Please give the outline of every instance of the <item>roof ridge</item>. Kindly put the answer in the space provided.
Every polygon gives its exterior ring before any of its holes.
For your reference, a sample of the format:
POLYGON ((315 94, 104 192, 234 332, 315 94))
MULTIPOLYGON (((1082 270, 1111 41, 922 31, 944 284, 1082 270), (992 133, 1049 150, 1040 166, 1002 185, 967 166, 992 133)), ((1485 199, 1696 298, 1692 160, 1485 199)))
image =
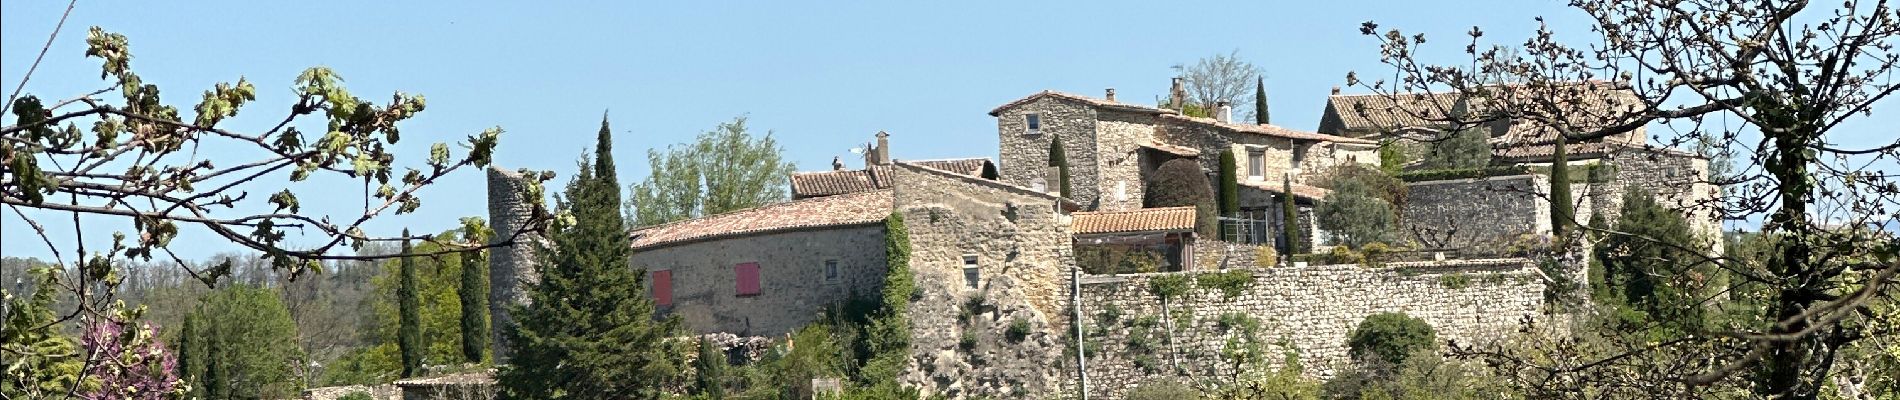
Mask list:
POLYGON ((877 189, 833 195, 804 198, 772 203, 754 207, 729 211, 717 214, 703 215, 699 217, 674 221, 646 227, 635 228, 629 232, 640 232, 665 227, 740 213, 772 209, 795 205, 801 205, 808 202, 819 201, 837 201, 841 199, 850 198, 882 192, 890 192, 892 189, 877 189))

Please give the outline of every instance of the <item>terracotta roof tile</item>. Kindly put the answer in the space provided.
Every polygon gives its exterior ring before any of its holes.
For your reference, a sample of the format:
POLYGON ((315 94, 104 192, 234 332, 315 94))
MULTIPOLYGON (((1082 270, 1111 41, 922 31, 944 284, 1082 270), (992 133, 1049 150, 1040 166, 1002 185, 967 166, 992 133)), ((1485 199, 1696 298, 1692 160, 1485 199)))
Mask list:
MULTIPOLYGON (((1329 97, 1328 108, 1339 116, 1342 128, 1349 131, 1366 132, 1392 131, 1405 128, 1441 129, 1448 126, 1450 113, 1461 112, 1477 115, 1488 109, 1520 103, 1509 99, 1545 94, 1552 90, 1570 90, 1580 101, 1563 116, 1571 126, 1583 128, 1607 125, 1630 117, 1630 113, 1644 106, 1643 100, 1632 90, 1596 81, 1520 91, 1523 85, 1496 85, 1485 87, 1489 95, 1503 100, 1462 96, 1458 93, 1424 93, 1333 95, 1329 97)), ((1543 144, 1554 141, 1556 130, 1546 129, 1547 124, 1525 121, 1511 124, 1495 142, 1543 144)), ((1639 141, 1643 138, 1619 137, 1623 141, 1639 141)))
POLYGON ((1053 97, 1086 103, 1092 106, 1121 110, 1158 114, 1173 114, 1178 112, 1173 110, 1116 102, 1079 95, 1049 90, 1045 90, 1004 104, 990 111, 988 115, 995 116, 1000 115, 1002 111, 1025 104, 1044 97, 1053 97))
POLYGON ((1210 118, 1191 117, 1182 115, 1164 114, 1161 118, 1205 125, 1240 133, 1257 134, 1284 138, 1342 143, 1365 144, 1372 145, 1377 143, 1376 141, 1302 131, 1271 125, 1241 124, 1224 123, 1210 118))
MULTIPOLYGON (((1300 198, 1304 198, 1316 201, 1324 199, 1332 192, 1328 189, 1302 184, 1295 183, 1291 185, 1295 196, 1300 198)), ((1280 182, 1260 181, 1247 181, 1243 180, 1240 185, 1254 188, 1277 194, 1283 193, 1285 184, 1280 182)))
POLYGON ((1139 146, 1183 157, 1197 157, 1201 151, 1194 148, 1150 141, 1143 143, 1139 146))
POLYGON ((1338 115, 1345 130, 1354 131, 1380 131, 1410 127, 1437 127, 1455 105, 1456 95, 1446 93, 1428 94, 1408 94, 1390 96, 1375 94, 1333 95, 1328 98, 1328 107, 1338 115))
MULTIPOLYGON (((890 165, 874 165, 867 169, 826 171, 800 172, 793 173, 790 178, 793 197, 798 199, 836 195, 890 188, 890 165)), ((910 161, 904 162, 969 176, 980 176, 986 167, 993 164, 987 157, 974 158, 910 161)))
POLYGON ((1195 229, 1196 219, 1196 209, 1190 205, 1180 207, 1150 208, 1122 211, 1082 212, 1073 213, 1072 231, 1076 234, 1092 234, 1126 232, 1161 231, 1186 231, 1195 229))
POLYGON ((713 238, 757 234, 811 228, 871 224, 880 222, 893 211, 893 198, 890 190, 877 190, 783 202, 739 211, 670 223, 633 231, 632 247, 636 249, 713 238))

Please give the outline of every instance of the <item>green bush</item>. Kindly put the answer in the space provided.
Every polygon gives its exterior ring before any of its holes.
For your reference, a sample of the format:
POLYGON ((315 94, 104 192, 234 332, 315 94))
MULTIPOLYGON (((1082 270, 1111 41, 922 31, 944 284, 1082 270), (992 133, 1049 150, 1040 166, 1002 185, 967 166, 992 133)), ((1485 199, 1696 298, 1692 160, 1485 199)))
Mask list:
POLYGON ((1005 338, 1012 343, 1019 343, 1026 339, 1031 330, 1030 322, 1026 319, 1018 317, 1012 320, 1005 330, 1005 338))
POLYGON ((1503 176, 1525 175, 1533 173, 1530 169, 1522 166, 1492 166, 1494 167, 1453 169, 1444 169, 1404 172, 1397 174, 1396 178, 1405 182, 1414 182, 1461 179, 1481 178, 1503 176))
POLYGON ((1436 349, 1436 335, 1434 330, 1428 323, 1405 314, 1388 312, 1371 315, 1361 322, 1350 335, 1348 342, 1351 356, 1356 360, 1371 365, 1395 366, 1403 363, 1407 358, 1417 354, 1426 354, 1436 349))
POLYGON ((1167 400, 1194 399, 1202 397, 1200 391, 1180 381, 1171 379, 1160 379, 1143 383, 1125 393, 1124 399, 1131 400, 1167 400))
POLYGON ((1197 277, 1196 281, 1199 286, 1221 291, 1225 299, 1234 299, 1244 292, 1247 288, 1251 286, 1255 279, 1254 275, 1250 271, 1242 270, 1229 270, 1223 272, 1202 274, 1197 277))
POLYGON ((1171 274, 1167 275, 1155 276, 1150 282, 1150 292, 1163 299, 1177 299, 1186 294, 1190 287, 1191 283, 1188 276, 1179 274, 1171 274))

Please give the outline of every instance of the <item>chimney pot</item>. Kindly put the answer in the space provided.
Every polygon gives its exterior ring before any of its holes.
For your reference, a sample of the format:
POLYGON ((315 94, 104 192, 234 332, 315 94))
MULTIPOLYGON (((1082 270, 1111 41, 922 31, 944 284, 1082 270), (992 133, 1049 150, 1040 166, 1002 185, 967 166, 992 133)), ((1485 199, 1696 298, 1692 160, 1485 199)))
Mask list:
POLYGON ((1333 86, 1331 89, 1331 94, 1333 95, 1337 95, 1341 94, 1341 88, 1338 86, 1333 86))
POLYGON ((887 165, 891 163, 890 153, 888 147, 888 138, 889 134, 883 131, 879 131, 876 135, 877 145, 875 151, 875 156, 876 164, 881 165, 887 165))
POLYGON ((1116 94, 1114 88, 1106 88, 1106 100, 1111 103, 1116 101, 1116 94))
POLYGON ((1217 105, 1214 115, 1218 122, 1227 123, 1232 121, 1231 117, 1232 109, 1228 102, 1223 100, 1216 103, 1217 105))
POLYGON ((1184 78, 1180 77, 1172 77, 1169 102, 1169 108, 1176 110, 1182 110, 1185 103, 1184 98, 1186 94, 1184 86, 1184 78))

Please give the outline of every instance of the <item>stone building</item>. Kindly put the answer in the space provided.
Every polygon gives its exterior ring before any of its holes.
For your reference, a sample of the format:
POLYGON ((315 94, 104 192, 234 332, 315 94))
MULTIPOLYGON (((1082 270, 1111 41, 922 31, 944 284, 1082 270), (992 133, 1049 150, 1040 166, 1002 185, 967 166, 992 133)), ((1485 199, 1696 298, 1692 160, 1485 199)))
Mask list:
POLYGON ((1236 123, 1231 120, 1231 108, 1218 107, 1213 118, 1190 117, 1171 109, 1116 102, 1110 89, 1108 98, 1100 99, 1047 90, 1004 104, 989 112, 998 123, 1000 180, 1018 185, 1052 191, 1058 176, 1049 164, 1051 141, 1059 141, 1070 165, 1071 200, 1088 210, 1115 211, 1143 208, 1145 178, 1162 163, 1177 158, 1195 159, 1215 185, 1220 153, 1230 150, 1235 155, 1241 203, 1241 215, 1231 216, 1261 221, 1265 231, 1276 231, 1283 224, 1278 197, 1285 189, 1285 179, 1291 179, 1304 221, 1295 221, 1318 245, 1326 235, 1313 229, 1310 207, 1328 192, 1312 184, 1332 166, 1343 164, 1377 164, 1377 141, 1295 130, 1279 126, 1236 123))

